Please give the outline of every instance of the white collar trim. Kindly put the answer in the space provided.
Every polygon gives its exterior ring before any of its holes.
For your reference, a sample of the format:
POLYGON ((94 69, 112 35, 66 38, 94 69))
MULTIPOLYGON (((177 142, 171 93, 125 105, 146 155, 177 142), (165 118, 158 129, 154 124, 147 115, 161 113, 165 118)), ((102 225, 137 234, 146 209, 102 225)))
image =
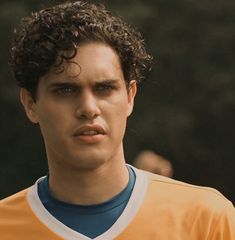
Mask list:
MULTIPOLYGON (((96 240, 105 240, 109 239, 111 240, 118 236, 130 223, 136 215, 144 199, 147 188, 147 175, 142 171, 137 169, 132 166, 128 165, 133 169, 136 175, 136 181, 131 196, 127 205, 122 213, 115 223, 105 232, 93 239, 96 240)), ((75 231, 65 225, 59 221, 47 211, 43 204, 42 204, 38 195, 38 182, 42 180, 45 177, 41 177, 43 178, 38 179, 34 185, 29 189, 27 197, 28 202, 31 208, 34 213, 42 223, 48 227, 51 231, 55 232, 59 236, 66 240, 88 240, 92 239, 86 236, 75 231)))

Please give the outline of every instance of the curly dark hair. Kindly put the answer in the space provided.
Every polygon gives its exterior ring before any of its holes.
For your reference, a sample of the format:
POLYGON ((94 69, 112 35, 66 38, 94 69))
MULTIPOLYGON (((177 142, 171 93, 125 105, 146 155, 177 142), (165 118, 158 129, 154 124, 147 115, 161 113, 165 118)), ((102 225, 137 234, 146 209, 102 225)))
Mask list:
POLYGON ((31 14, 31 16, 23 18, 18 27, 14 32, 15 34, 11 54, 11 58, 10 63, 13 69, 14 74, 19 86, 26 89, 31 92, 32 96, 35 96, 38 84, 40 78, 47 73, 51 66, 55 65, 55 62, 59 56, 61 65, 64 60, 72 59, 76 54, 79 44, 92 41, 102 42, 107 44, 116 50, 120 58, 125 80, 128 84, 131 79, 135 79, 140 83, 144 77, 144 72, 149 71, 151 67, 152 57, 147 53, 144 45, 144 41, 140 33, 135 30, 126 23, 120 18, 112 15, 102 4, 94 4, 83 1, 69 1, 31 14), (61 53, 68 50, 72 53, 70 56, 61 53))

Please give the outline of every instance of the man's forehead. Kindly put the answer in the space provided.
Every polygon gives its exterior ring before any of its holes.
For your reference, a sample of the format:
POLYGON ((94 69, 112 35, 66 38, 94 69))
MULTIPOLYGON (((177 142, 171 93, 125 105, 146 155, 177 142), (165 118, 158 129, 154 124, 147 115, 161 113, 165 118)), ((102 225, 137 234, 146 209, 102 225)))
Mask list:
POLYGON ((82 70, 81 66, 75 62, 70 62, 70 63, 65 66, 65 67, 61 66, 60 68, 56 67, 52 69, 46 74, 42 77, 41 76, 41 81, 42 81, 47 84, 45 85, 64 84, 69 83, 74 84, 81 85, 88 82, 93 85, 94 84, 102 83, 113 84, 117 83, 120 81, 125 80, 120 77, 116 75, 108 74, 98 74, 93 77, 87 77, 81 76, 82 70))
POLYGON ((54 79, 61 81, 65 80, 71 82, 76 81, 80 79, 86 79, 90 81, 98 81, 118 79, 124 79, 122 68, 119 61, 119 57, 117 56, 115 51, 111 51, 113 49, 105 44, 97 43, 88 43, 84 44, 75 50, 65 51, 61 51, 57 57, 55 62, 48 71, 42 78, 48 81, 52 81, 54 79))

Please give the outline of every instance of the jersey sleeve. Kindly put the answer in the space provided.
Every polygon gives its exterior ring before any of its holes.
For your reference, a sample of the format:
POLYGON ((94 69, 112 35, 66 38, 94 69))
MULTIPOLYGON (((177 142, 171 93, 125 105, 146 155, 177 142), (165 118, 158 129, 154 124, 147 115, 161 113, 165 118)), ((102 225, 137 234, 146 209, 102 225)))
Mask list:
POLYGON ((212 230, 211 233, 211 237, 208 238, 211 240, 235 240, 235 209, 231 202, 228 202, 224 209, 218 218, 215 224, 215 226, 212 230))

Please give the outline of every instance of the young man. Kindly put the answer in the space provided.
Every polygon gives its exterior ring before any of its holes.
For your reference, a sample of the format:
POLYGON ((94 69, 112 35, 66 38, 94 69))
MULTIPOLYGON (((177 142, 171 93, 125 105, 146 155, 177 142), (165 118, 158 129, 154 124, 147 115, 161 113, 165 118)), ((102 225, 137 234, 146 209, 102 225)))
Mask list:
POLYGON ((79 1, 64 3, 35 13, 23 20, 18 28, 12 52, 12 66, 20 87, 20 96, 27 115, 31 122, 39 125, 45 144, 49 168, 48 176, 41 178, 31 187, 5 199, 0 202, 0 232, 1 240, 79 240, 95 239, 100 240, 157 240, 162 239, 181 240, 212 239, 235 240, 235 212, 232 204, 214 189, 198 187, 142 171, 126 165, 122 142, 126 126, 126 121, 132 110, 138 81, 142 79, 144 71, 149 69, 151 57, 146 53, 141 36, 121 20, 111 14, 102 6, 79 1))

